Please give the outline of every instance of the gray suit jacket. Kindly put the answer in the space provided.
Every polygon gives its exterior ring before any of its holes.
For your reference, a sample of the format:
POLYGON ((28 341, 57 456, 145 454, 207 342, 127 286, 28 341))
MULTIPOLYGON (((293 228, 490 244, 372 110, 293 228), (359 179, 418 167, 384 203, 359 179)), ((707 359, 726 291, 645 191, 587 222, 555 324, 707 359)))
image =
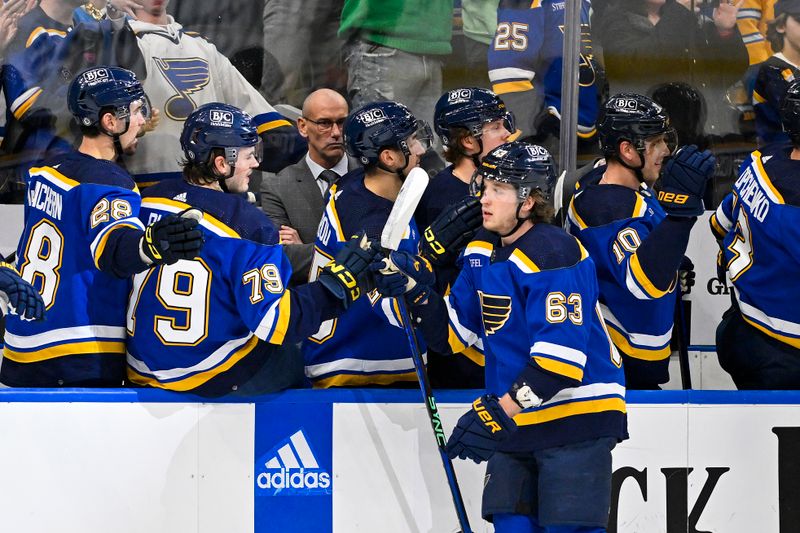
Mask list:
MULTIPOLYGON (((262 208, 279 230, 281 225, 286 225, 296 229, 304 245, 285 245, 284 249, 293 269, 292 283, 301 284, 307 282, 313 254, 313 248, 319 223, 324 211, 324 202, 316 181, 313 177, 304 157, 300 161, 283 169, 274 177, 265 176, 261 186, 262 208)), ((356 160, 348 157, 348 172, 358 166, 356 160)))

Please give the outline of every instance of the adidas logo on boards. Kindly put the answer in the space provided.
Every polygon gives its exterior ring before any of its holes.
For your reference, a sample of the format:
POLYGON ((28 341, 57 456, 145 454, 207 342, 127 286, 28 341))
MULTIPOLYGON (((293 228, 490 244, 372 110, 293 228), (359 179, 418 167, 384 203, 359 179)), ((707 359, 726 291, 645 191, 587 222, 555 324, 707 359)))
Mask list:
POLYGON ((284 494, 329 494, 331 490, 331 478, 330 473, 320 468, 314 455, 302 430, 299 430, 279 445, 276 454, 264 463, 265 470, 258 474, 256 481, 259 488, 271 492, 275 496, 284 490, 284 494))

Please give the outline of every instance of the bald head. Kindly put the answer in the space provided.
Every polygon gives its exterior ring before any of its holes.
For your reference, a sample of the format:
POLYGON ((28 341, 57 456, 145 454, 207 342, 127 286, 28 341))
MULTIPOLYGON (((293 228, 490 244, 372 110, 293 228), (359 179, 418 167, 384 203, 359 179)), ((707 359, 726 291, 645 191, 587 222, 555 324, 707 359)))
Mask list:
POLYGON ((302 109, 302 116, 298 120, 298 131, 309 140, 309 155, 311 159, 325 168, 330 169, 338 163, 344 155, 344 148, 342 136, 343 124, 348 114, 348 105, 344 98, 338 93, 329 89, 320 89, 311 93, 304 101, 302 109))

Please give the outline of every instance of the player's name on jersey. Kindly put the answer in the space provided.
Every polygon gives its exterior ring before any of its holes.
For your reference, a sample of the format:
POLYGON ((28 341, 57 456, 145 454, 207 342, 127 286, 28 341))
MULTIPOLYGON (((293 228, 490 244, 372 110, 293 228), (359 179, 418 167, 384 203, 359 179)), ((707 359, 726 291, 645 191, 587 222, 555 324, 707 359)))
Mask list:
POLYGON ((63 201, 62 195, 40 181, 36 181, 34 187, 29 190, 27 199, 29 207, 42 211, 54 219, 61 220, 63 201))
POLYGON ((735 184, 735 188, 740 191, 740 199, 745 205, 749 206, 752 214, 762 223, 770 208, 770 203, 766 193, 763 189, 752 171, 752 167, 748 167, 737 180, 735 184))

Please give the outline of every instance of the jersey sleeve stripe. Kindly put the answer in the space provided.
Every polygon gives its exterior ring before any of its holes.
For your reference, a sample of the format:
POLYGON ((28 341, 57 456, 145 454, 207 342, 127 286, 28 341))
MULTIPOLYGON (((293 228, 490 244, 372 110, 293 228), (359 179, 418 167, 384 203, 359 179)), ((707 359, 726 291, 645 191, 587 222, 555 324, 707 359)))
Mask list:
POLYGON ((277 314, 278 313, 275 327, 268 341, 269 343, 278 345, 282 344, 288 329, 288 326, 291 314, 291 294, 289 289, 286 289, 278 302, 277 314))
POLYGON ((709 220, 709 222, 712 232, 717 239, 722 239, 726 236, 727 232, 719 220, 719 208, 718 211, 712 214, 709 220))
POLYGON ((489 243, 484 241, 471 241, 465 249, 464 254, 465 256, 473 254, 480 255, 487 257, 491 256, 493 250, 493 246, 489 243))
POLYGON ((124 227, 142 230, 143 232, 144 228, 141 222, 134 218, 126 218, 110 224, 100 232, 91 244, 90 248, 95 266, 99 269, 99 262, 104 252, 105 247, 112 232, 124 227))
POLYGON ((614 345, 625 354, 633 358, 648 361, 662 361, 670 356, 670 349, 669 344, 663 347, 655 349, 648 349, 634 346, 630 343, 628 338, 613 325, 607 322, 608 332, 614 345))
POLYGON ((10 360, 20 363, 33 363, 76 354, 91 354, 95 353, 112 354, 118 354, 123 355, 125 352, 125 342, 101 341, 84 341, 86 342, 66 343, 28 352, 23 352, 12 349, 9 344, 4 349, 4 357, 10 360))
POLYGON ((757 92, 753 90, 753 103, 756 104, 762 104, 766 102, 766 99, 757 92))
POLYGON ((501 82, 505 80, 533 80, 535 76, 535 72, 530 70, 512 67, 506 67, 502 68, 492 69, 488 71, 488 75, 490 82, 494 83, 497 82, 501 82))
POLYGON ((111 326, 96 326, 90 325, 76 327, 60 328, 33 335, 21 336, 13 334, 7 330, 4 336, 5 343, 19 349, 33 349, 57 342, 72 341, 76 341, 86 339, 114 339, 125 340, 126 336, 126 332, 124 327, 111 326))
POLYGON ((541 341, 536 341, 530 350, 531 355, 536 355, 551 356, 571 363, 572 364, 584 367, 586 363, 586 355, 579 350, 565 346, 553 343, 541 341))
POLYGON ((25 47, 28 48, 35 42, 37 38, 45 34, 53 36, 66 37, 66 32, 61 30, 44 28, 43 26, 38 26, 29 34, 25 47))
POLYGON ((467 348, 460 352, 456 352, 460 355, 463 355, 474 363, 482 367, 485 367, 485 355, 474 345, 467 348))
POLYGON ((583 369, 569 363, 541 356, 534 356, 533 360, 543 369, 554 374, 561 375, 580 382, 583 380, 583 369))
POLYGON ((614 315, 608 307, 600 305, 605 324, 621 333, 635 345, 641 347, 653 349, 659 349, 669 346, 672 336, 672 325, 669 326, 666 331, 659 335, 654 335, 631 332, 628 332, 618 319, 614 315))
POLYGON ((467 347, 476 343, 479 337, 477 334, 461 324, 455 309, 450 304, 450 297, 444 299, 448 311, 449 335, 448 340, 452 351, 456 353, 464 351, 467 347))
POLYGON ((533 86, 531 82, 526 80, 519 81, 514 81, 498 83, 493 85, 493 90, 496 94, 501 95, 503 94, 533 90, 533 86))
POLYGON ((42 88, 35 87, 28 90, 21 95, 11 104, 10 109, 16 119, 20 120, 21 118, 34 103, 42 92, 42 88))
POLYGON ((366 385, 390 385, 399 381, 408 382, 417 380, 416 371, 411 372, 380 374, 340 374, 313 381, 314 388, 324 388, 348 386, 351 387, 358 387, 366 385))
POLYGON ((631 293, 639 299, 653 299, 660 298, 669 293, 669 291, 660 290, 650 281, 642 268, 637 255, 634 253, 630 257, 626 274, 626 284, 631 293))
POLYGON ((281 127, 286 127, 284 126, 292 127, 292 124, 288 121, 284 119, 270 121, 257 126, 257 133, 261 134, 267 131, 281 127))

